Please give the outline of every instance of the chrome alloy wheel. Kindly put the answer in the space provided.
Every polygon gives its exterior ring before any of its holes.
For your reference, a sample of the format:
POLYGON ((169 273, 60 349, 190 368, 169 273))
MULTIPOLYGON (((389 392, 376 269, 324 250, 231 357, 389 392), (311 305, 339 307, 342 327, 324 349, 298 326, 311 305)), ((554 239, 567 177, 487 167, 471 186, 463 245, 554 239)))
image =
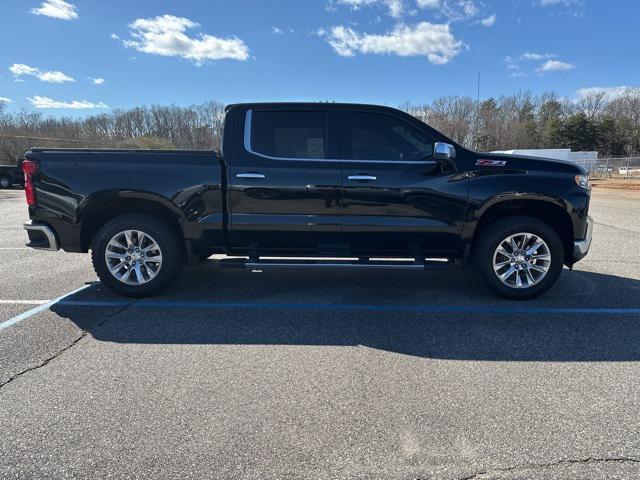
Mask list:
POLYGON ((113 236, 108 243, 105 252, 105 260, 110 273, 118 280, 126 285, 138 286, 149 282, 157 276, 162 266, 162 252, 157 242, 150 235, 138 230, 125 230, 113 236))
POLYGON ((549 247, 543 239, 532 233, 516 233, 506 238, 500 242, 493 255, 493 267, 494 271, 502 283, 512 288, 523 289, 529 288, 539 283, 546 277, 551 265, 551 255, 549 247))

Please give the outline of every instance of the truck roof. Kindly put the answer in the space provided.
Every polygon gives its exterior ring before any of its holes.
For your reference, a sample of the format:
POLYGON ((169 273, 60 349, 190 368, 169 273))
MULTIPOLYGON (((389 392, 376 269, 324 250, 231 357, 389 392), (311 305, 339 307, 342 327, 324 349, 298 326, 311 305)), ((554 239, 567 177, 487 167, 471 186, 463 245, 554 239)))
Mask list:
POLYGON ((339 109, 355 109, 359 108, 366 109, 382 109, 399 110, 396 108, 383 105, 370 104, 352 103, 328 102, 251 102, 249 103, 240 103, 230 104, 225 106, 225 111, 229 111, 233 108, 238 107, 248 108, 253 107, 266 107, 289 108, 308 108, 329 107, 339 109))

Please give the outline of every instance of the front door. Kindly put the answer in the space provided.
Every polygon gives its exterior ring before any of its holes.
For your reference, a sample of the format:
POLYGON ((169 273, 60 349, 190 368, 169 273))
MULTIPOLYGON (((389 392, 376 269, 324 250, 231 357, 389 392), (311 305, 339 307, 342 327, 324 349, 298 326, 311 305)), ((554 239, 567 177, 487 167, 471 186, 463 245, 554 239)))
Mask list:
POLYGON ((329 116, 326 110, 293 111, 274 108, 269 110, 261 109, 248 110, 245 115, 244 135, 242 148, 235 148, 228 168, 230 239, 232 250, 236 253, 265 255, 268 251, 307 254, 326 251, 330 253, 340 240, 341 231, 339 194, 340 176, 340 162, 336 159, 337 145, 333 142, 333 153, 329 136, 329 116))
POLYGON ((351 251, 357 254, 398 256, 445 255, 458 251, 461 247, 459 238, 467 203, 467 182, 458 178, 452 169, 432 159, 435 140, 427 132, 398 115, 361 111, 341 113, 340 125, 342 172, 343 236, 351 251))

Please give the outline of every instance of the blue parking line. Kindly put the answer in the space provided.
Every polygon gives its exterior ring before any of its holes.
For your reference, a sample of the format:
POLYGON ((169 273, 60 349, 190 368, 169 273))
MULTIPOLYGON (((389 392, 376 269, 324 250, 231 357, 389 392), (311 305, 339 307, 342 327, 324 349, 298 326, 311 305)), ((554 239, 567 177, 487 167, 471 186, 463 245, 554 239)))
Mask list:
POLYGON ((125 301, 83 301, 63 300, 56 303, 63 306, 114 307, 128 306, 132 309, 158 308, 185 309, 248 309, 330 311, 369 311, 448 314, 453 313, 534 314, 592 314, 615 315, 640 315, 640 308, 577 307, 531 307, 467 306, 445 305, 387 305, 365 304, 307 304, 285 303, 242 303, 179 301, 161 301, 145 300, 132 303, 125 301))

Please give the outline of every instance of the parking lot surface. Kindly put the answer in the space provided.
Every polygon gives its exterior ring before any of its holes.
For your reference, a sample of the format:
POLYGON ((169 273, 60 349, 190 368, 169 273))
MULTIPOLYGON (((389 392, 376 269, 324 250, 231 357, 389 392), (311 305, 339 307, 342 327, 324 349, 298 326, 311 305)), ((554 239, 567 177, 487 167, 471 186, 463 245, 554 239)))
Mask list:
POLYGON ((596 222, 591 253, 571 271, 565 269, 557 286, 540 299, 517 303, 494 298, 471 272, 249 271, 219 269, 215 261, 189 270, 163 296, 145 300, 122 299, 106 291, 96 280, 87 255, 41 252, 24 249, 25 208, 21 190, 0 192, 0 479, 118 478, 511 479, 560 478, 638 478, 640 467, 640 193, 594 190, 591 213, 596 222), (75 290, 58 303, 50 302, 75 290))

